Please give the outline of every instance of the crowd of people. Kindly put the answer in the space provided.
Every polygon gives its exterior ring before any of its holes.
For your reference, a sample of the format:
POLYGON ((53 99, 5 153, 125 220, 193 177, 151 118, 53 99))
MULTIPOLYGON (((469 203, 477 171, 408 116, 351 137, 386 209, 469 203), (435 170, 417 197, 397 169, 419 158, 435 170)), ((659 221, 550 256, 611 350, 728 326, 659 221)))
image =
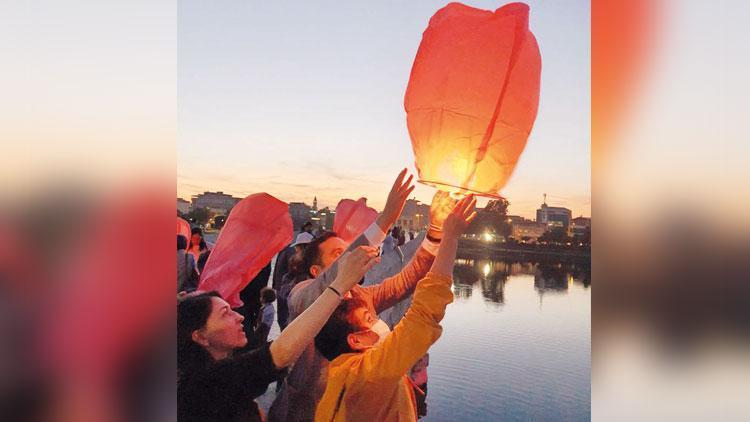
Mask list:
POLYGON ((426 413, 428 350, 441 334, 440 322, 453 295, 450 288, 458 238, 474 217, 475 199, 471 195, 457 201, 441 190, 434 195, 430 211, 430 225, 427 233, 416 238, 411 233, 406 255, 399 247, 407 243, 405 231, 393 227, 414 187, 403 170, 394 183, 382 214, 350 245, 331 231, 313 232, 312 224, 304 224, 293 243, 278 253, 272 273, 270 262, 241 293, 243 306, 234 310, 218 293, 197 291, 201 258, 211 253, 198 228, 189 241, 178 235, 178 302, 177 307, 178 343, 178 420, 183 421, 354 421, 363 420, 386 421, 416 420, 426 413), (396 264, 392 275, 364 284, 366 274, 376 265, 385 265, 387 259, 396 264), (276 381, 276 398, 265 416, 255 400, 276 381), (411 297, 411 306, 396 320, 384 321, 379 315, 411 297), (276 339, 268 343, 268 334, 275 320, 281 331, 276 339))

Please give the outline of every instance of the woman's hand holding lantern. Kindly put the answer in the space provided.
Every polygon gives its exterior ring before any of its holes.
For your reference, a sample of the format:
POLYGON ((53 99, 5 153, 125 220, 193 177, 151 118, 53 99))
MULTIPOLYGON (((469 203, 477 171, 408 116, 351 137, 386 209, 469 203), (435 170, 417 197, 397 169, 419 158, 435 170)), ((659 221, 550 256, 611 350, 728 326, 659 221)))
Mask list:
POLYGON ((443 235, 443 225, 447 217, 451 212, 458 201, 452 198, 449 193, 441 190, 438 190, 433 197, 429 213, 429 227, 427 235, 431 239, 440 240, 443 235))

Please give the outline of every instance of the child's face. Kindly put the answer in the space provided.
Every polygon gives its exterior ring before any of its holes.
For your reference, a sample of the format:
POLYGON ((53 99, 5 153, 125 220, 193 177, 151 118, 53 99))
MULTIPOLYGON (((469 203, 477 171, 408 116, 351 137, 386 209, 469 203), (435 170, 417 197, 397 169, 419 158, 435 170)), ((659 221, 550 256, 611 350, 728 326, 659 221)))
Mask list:
POLYGON ((361 330, 367 330, 371 328, 378 319, 374 316, 373 316, 369 309, 365 307, 361 307, 354 310, 352 314, 352 322, 356 324, 361 330))
POLYGON ((371 330, 373 326, 379 319, 371 313, 369 309, 365 307, 361 307, 354 310, 351 315, 351 323, 355 324, 359 329, 358 331, 349 335, 347 341, 352 349, 360 351, 373 347, 378 342, 379 338, 378 334, 371 330))

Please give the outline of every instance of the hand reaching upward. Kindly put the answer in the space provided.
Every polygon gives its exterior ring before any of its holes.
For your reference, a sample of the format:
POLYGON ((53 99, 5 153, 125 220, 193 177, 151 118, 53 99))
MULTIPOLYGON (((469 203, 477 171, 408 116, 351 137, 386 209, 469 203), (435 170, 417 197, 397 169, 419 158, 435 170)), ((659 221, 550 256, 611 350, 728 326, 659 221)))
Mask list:
POLYGON ((441 239, 443 235, 442 232, 444 222, 453 209, 457 201, 451 197, 449 193, 441 190, 438 190, 433 197, 429 213, 429 225, 428 236, 433 239, 441 239))
POLYGON ((408 169, 404 168, 399 174, 393 185, 389 194, 383 211, 378 217, 376 221, 383 232, 387 232, 390 228, 397 220, 400 215, 409 196, 414 189, 412 182, 413 176, 409 175, 408 179, 404 182, 405 177, 408 169))
POLYGON ((378 248, 369 246, 361 246, 356 248, 351 252, 345 254, 339 258, 339 266, 337 276, 331 285, 341 293, 343 293, 347 291, 361 280, 373 265, 377 264, 380 260, 378 253, 378 248))
POLYGON ((443 227, 444 238, 449 238, 456 239, 464 232, 471 222, 476 216, 476 211, 474 211, 476 204, 476 200, 474 195, 468 195, 457 202, 450 213, 445 220, 443 227))
POLYGON ((458 246, 458 237, 464 232, 476 215, 474 209, 476 205, 476 201, 473 195, 470 195, 457 202, 443 224, 443 238, 436 257, 431 267, 431 271, 437 274, 450 278, 452 277, 454 263, 458 246))

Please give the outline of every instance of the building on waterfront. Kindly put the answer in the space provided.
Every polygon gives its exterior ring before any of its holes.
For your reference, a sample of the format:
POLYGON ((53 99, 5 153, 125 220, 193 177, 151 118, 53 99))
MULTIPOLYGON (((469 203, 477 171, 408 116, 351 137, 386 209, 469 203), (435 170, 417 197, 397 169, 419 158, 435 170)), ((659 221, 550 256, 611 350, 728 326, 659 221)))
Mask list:
POLYGON ((307 221, 313 223, 313 230, 332 230, 335 216, 335 210, 325 207, 318 210, 318 204, 317 197, 313 197, 312 207, 303 202, 289 202, 289 212, 292 219, 294 230, 298 232, 307 221))
POLYGON ((546 223, 549 229, 557 227, 561 227, 570 235, 571 210, 563 207, 556 207, 548 206, 546 202, 546 194, 544 194, 544 201, 540 208, 536 212, 536 221, 540 223, 546 223))
POLYGON ((181 198, 177 198, 177 211, 178 211, 182 214, 188 214, 191 210, 191 204, 190 202, 186 200, 181 198))
POLYGON ((316 212, 318 220, 317 221, 320 228, 324 230, 333 230, 334 221, 335 217, 335 210, 330 210, 328 206, 316 212))
POLYGON ((396 223, 396 225, 411 231, 419 231, 428 227, 429 221, 429 204, 421 204, 417 199, 407 199, 403 210, 396 223))
POLYGON ((515 215, 508 215, 507 217, 508 223, 512 225, 515 223, 515 224, 520 223, 527 221, 532 221, 524 217, 515 215))
POLYGON ((297 231, 301 230, 302 225, 309 221, 312 221, 313 213, 312 207, 311 207, 303 202, 289 202, 289 212, 292 219, 294 230, 297 231))
POLYGON ((525 242, 529 242, 533 243, 549 229, 548 225, 545 223, 533 221, 520 216, 507 216, 511 226, 511 236, 518 241, 525 242))
POLYGON ((229 212, 242 198, 237 198, 230 195, 226 194, 221 191, 215 192, 207 192, 192 196, 192 209, 202 208, 206 208, 214 213, 228 215, 229 212))
POLYGON ((586 232, 590 230, 591 226, 591 218, 587 217, 580 216, 571 220, 571 232, 573 236, 585 236, 586 232))

